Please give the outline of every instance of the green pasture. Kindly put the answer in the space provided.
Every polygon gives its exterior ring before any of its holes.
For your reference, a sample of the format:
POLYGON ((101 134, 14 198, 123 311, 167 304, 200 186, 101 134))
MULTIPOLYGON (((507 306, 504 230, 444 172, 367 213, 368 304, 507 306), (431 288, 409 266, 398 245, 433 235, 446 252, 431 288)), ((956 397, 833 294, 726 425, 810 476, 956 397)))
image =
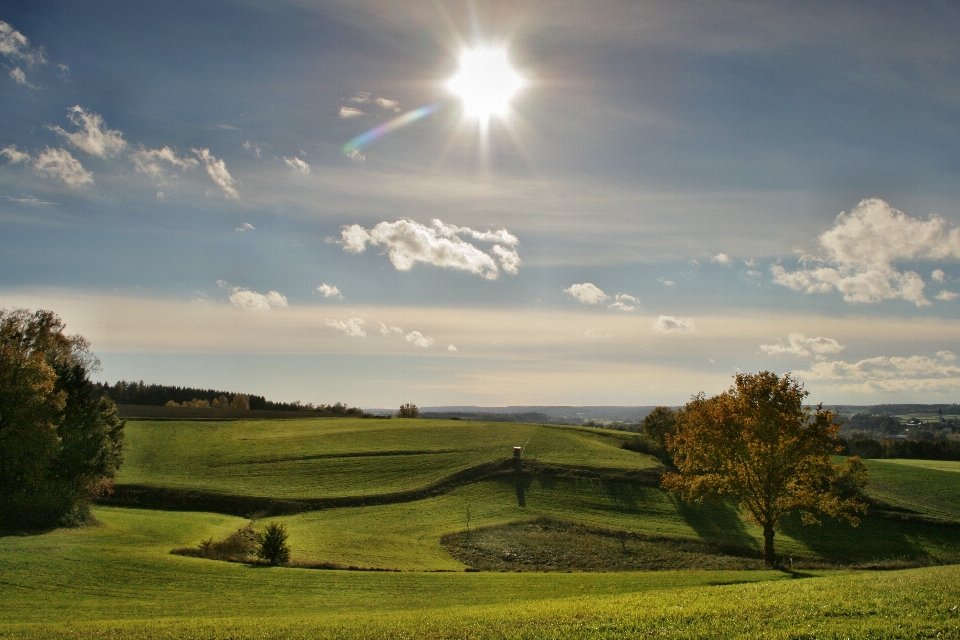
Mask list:
MULTIPOLYGON (((127 425, 126 461, 117 483, 277 498, 376 496, 434 485, 460 470, 511 458, 513 446, 524 446, 524 459, 539 463, 519 474, 508 470, 419 500, 320 510, 254 521, 260 530, 272 519, 286 524, 294 561, 401 571, 343 571, 258 567, 173 555, 169 551, 233 532, 250 521, 222 514, 97 507, 98 526, 0 537, 0 638, 109 637, 285 638, 332 637, 462 638, 735 637, 960 637, 960 622, 950 607, 960 604, 960 565, 885 572, 844 570, 623 572, 619 573, 470 573, 440 546, 441 536, 467 529, 474 529, 544 517, 651 537, 704 540, 717 546, 758 552, 761 532, 730 505, 720 502, 691 506, 655 486, 630 480, 628 472, 658 466, 653 458, 620 448, 630 434, 586 428, 470 421, 309 419, 211 422, 135 421, 127 425)), ((878 501, 942 522, 910 522, 867 516, 857 529, 831 520, 812 527, 788 517, 776 539, 779 555, 832 565, 960 562, 960 475, 957 463, 869 460, 869 494, 878 501)))
POLYGON ((551 464, 622 469, 649 468, 658 464, 654 459, 619 448, 629 434, 614 434, 545 425, 422 420, 307 419, 301 420, 207 421, 132 421, 127 423, 125 461, 116 483, 208 491, 217 493, 279 498, 317 498, 384 494, 426 487, 464 469, 511 457, 513 446, 525 446, 524 456, 551 464))

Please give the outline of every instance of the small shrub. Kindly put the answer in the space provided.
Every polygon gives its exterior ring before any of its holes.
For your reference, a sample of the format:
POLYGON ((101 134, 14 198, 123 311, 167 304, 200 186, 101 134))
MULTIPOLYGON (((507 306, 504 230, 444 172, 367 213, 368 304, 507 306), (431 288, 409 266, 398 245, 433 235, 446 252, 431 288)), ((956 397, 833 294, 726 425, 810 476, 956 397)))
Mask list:
POLYGON ((257 557, 271 565, 280 565, 284 564, 289 560, 290 552, 289 548, 286 543, 288 535, 284 525, 276 523, 271 523, 262 535, 261 540, 260 547, 257 553, 257 557))
POLYGON ((417 406, 413 404, 404 404, 403 406, 402 404, 398 413, 398 417, 403 418, 419 418, 419 410, 417 406))
POLYGON ((198 548, 189 548, 177 549, 172 552, 178 555, 206 558, 234 562, 247 562, 252 560, 260 544, 260 537, 249 523, 242 528, 220 540, 214 540, 212 537, 200 543, 198 548))

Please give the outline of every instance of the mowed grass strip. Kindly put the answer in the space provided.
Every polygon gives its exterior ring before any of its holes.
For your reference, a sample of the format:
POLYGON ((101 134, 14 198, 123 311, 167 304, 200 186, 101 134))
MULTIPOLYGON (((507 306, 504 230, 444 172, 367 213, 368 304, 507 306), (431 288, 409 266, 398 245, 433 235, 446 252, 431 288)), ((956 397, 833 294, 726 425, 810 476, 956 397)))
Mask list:
POLYGON ((551 463, 632 470, 657 466, 655 459, 619 448, 624 436, 597 435, 584 430, 527 424, 423 420, 308 419, 213 422, 183 421, 130 421, 126 428, 126 459, 116 483, 205 491, 224 494, 295 499, 374 495, 424 488, 464 469, 512 457, 512 447, 527 444, 525 456, 551 463))

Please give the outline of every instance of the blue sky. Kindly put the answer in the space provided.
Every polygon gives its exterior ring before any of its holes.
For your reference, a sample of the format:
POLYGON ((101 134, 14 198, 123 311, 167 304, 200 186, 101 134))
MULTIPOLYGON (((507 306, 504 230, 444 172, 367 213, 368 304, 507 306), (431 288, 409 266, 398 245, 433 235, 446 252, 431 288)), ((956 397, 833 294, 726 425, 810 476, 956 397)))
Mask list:
POLYGON ((680 404, 697 392, 717 393, 737 371, 793 371, 817 401, 829 403, 956 402, 960 395, 960 88, 960 9, 953 4, 717 2, 290 2, 5 2, 0 18, 0 307, 51 308, 90 342, 103 364, 100 377, 249 391, 275 399, 362 405, 680 404), (504 114, 480 123, 448 87, 465 49, 501 49, 524 82, 504 114), (434 111, 349 154, 343 146, 355 136, 426 105, 434 111))

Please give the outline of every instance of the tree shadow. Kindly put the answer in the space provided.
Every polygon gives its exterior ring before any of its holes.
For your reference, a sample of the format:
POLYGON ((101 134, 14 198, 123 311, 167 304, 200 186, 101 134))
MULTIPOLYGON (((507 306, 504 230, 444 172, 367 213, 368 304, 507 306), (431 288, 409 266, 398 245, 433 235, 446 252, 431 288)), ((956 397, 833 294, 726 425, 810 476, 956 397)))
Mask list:
POLYGON ((862 519, 858 527, 854 527, 845 521, 829 518, 821 518, 822 525, 803 525, 800 515, 796 513, 781 519, 780 531, 801 543, 819 556, 829 561, 844 564, 872 562, 886 560, 915 560, 939 562, 956 561, 958 552, 938 554, 930 549, 956 550, 960 547, 960 526, 925 522, 908 522, 868 516, 862 519))
POLYGON ((755 553, 761 549, 760 541, 751 533, 749 523, 744 522, 736 505, 728 501, 715 497, 708 497, 701 503, 687 502, 672 493, 667 493, 677 512, 683 519, 697 534, 700 538, 711 544, 729 549, 748 550, 755 553))

